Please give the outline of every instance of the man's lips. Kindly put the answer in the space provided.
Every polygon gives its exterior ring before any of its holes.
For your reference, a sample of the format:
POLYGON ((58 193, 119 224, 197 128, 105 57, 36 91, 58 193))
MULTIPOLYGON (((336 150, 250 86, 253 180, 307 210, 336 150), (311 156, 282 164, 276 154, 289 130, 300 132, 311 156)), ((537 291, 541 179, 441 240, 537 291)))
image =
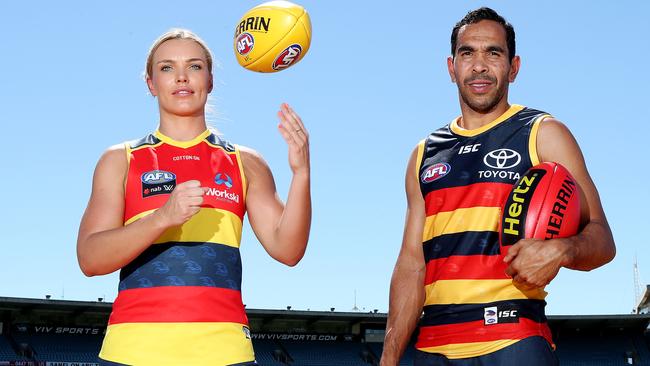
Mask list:
POLYGON ((473 92, 478 93, 487 93, 494 84, 493 81, 489 80, 473 80, 467 83, 467 84, 473 92))

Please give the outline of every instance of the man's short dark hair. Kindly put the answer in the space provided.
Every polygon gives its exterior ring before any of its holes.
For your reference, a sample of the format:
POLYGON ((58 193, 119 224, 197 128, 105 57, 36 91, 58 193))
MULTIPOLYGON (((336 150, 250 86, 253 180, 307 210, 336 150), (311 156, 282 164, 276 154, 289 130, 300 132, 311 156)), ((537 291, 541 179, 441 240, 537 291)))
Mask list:
POLYGON ((451 51, 452 57, 454 57, 457 43, 457 39, 459 30, 462 26, 470 24, 475 24, 483 20, 489 20, 494 21, 502 25, 506 32, 506 39, 510 62, 516 54, 515 33, 513 26, 495 11, 493 9, 486 7, 481 7, 481 8, 468 12, 465 17, 454 26, 451 36, 451 51))

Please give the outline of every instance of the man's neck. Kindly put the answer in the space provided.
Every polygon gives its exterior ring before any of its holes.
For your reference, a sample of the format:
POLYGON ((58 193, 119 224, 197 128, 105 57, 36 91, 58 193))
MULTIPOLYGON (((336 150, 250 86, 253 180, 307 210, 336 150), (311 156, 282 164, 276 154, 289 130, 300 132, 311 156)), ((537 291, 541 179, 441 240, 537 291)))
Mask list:
POLYGON ((510 104, 506 101, 500 103, 491 110, 487 112, 480 112, 474 110, 465 103, 461 102, 461 117, 458 122, 458 126, 464 129, 469 130, 477 129, 492 122, 505 113, 510 108, 510 104))

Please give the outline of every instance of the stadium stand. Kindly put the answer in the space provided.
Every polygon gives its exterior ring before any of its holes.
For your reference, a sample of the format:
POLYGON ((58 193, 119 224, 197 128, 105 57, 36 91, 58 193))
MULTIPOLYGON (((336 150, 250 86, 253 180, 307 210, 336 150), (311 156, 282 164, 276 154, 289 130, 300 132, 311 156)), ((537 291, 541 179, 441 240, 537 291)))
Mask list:
POLYGON ((557 347, 556 351, 562 365, 573 366, 591 365, 600 366, 637 365, 650 366, 650 351, 647 343, 643 341, 649 322, 647 316, 628 315, 624 316, 615 315, 604 317, 587 316, 565 317, 555 317, 550 323, 554 333, 554 339, 557 347))
POLYGON ((9 341, 5 336, 1 335, 0 336, 0 360, 8 361, 11 360, 23 360, 24 358, 17 355, 9 341), (21 358, 16 358, 19 357, 21 358))
POLYGON ((92 336, 65 335, 55 334, 25 334, 15 333, 14 338, 18 344, 27 344, 31 349, 34 355, 34 359, 55 362, 97 362, 97 353, 101 346, 102 338, 96 335, 92 336))
MULTIPOLYGON (((382 350, 383 334, 387 316, 382 313, 247 309, 257 360, 261 366, 377 366, 382 350)), ((0 366, 95 366, 112 303, 29 299, 0 297, 0 366)), ((550 316, 549 321, 557 347, 557 354, 563 366, 608 366, 631 365, 650 366, 650 314, 597 316, 550 316)), ((400 366, 412 365, 415 351, 411 345, 400 362, 400 366)))
POLYGON ((273 341, 263 340, 254 340, 253 344, 257 361, 260 365, 279 366, 285 365, 291 360, 286 353, 287 352, 282 349, 281 345, 273 341))

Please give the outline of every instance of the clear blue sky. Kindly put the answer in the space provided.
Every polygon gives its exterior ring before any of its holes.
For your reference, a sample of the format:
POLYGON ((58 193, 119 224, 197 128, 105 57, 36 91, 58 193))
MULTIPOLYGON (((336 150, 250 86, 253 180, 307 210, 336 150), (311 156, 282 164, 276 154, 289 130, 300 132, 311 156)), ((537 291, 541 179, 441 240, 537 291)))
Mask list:
POLYGON ((222 66, 215 70, 216 87, 211 98, 217 112, 210 120, 228 139, 260 151, 273 169, 280 194, 285 198, 290 178, 285 144, 276 130, 275 111, 286 100, 300 113, 311 134, 314 214, 311 238, 305 259, 293 269, 272 261, 245 224, 242 252, 244 267, 243 298, 248 307, 351 310, 356 292, 359 309, 387 311, 389 280, 401 241, 405 206, 403 179, 407 158, 418 141, 459 114, 456 86, 450 82, 445 65, 451 28, 469 10, 482 5, 492 6, 514 24, 523 67, 515 83, 511 85, 510 101, 548 111, 568 125, 580 143, 615 236, 619 254, 611 264, 586 274, 563 269, 548 289, 549 314, 629 314, 633 305, 633 257, 637 254, 643 283, 650 282, 650 256, 648 236, 650 199, 648 159, 649 116, 647 112, 650 50, 647 28, 650 3, 598 1, 500 2, 448 1, 303 1, 313 20, 313 39, 310 51, 299 64, 278 74, 257 74, 237 65, 232 48, 232 34, 239 17, 259 1, 120 1, 3 2, 0 6, 0 23, 4 28, 0 55, 0 117, 3 134, 0 157, 5 186, 0 214, 0 296, 65 298, 78 300, 115 299, 118 275, 87 278, 79 271, 75 251, 77 227, 89 195, 93 170, 99 156, 109 145, 140 137, 157 128, 157 106, 140 77, 150 42, 170 27, 187 27, 205 39, 222 66))

